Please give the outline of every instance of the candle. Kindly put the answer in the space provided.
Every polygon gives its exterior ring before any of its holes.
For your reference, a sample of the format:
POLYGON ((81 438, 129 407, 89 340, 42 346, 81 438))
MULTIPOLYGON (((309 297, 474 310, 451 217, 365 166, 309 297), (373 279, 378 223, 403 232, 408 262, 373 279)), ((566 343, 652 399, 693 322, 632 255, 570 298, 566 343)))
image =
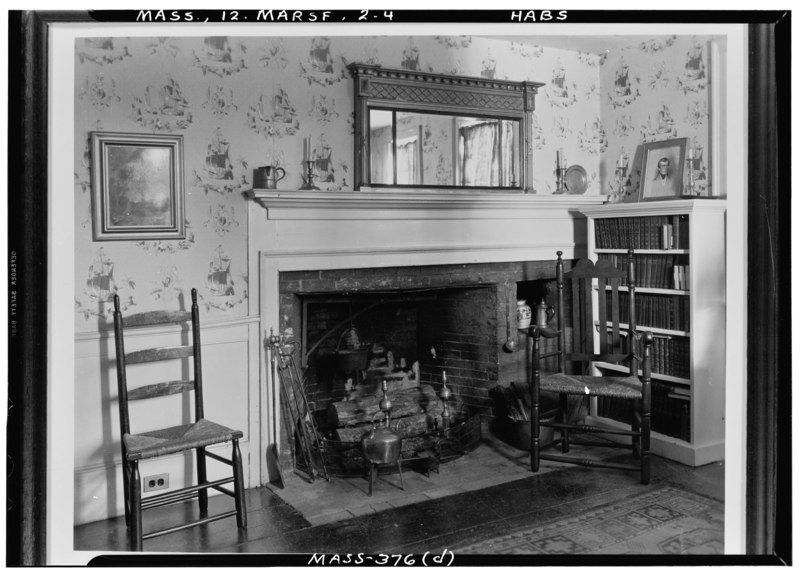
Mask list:
POLYGON ((557 160, 556 165, 557 169, 560 169, 561 165, 561 154, 560 150, 557 150, 557 160))
POLYGON ((625 163, 624 160, 624 153, 621 153, 618 160, 618 167, 621 168, 623 167, 625 163))
POLYGON ((313 137, 309 137, 309 160, 313 161, 314 159, 313 137))
POLYGON ((442 376, 443 383, 446 385, 447 378, 446 375, 446 371, 443 371, 442 376))
POLYGON ((304 138, 303 143, 303 161, 307 161, 309 156, 308 151, 308 142, 306 138, 304 138))
POLYGON ((689 149, 688 156, 689 159, 692 160, 694 159, 694 153, 693 149, 689 149))
POLYGON ((561 153, 561 165, 562 167, 566 167, 567 165, 567 160, 562 148, 561 153))

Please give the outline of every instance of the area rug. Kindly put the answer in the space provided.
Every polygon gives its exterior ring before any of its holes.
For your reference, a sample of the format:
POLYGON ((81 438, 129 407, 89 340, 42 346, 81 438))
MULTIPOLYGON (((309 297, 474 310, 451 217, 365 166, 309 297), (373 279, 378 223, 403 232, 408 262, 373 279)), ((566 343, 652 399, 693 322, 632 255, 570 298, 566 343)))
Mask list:
POLYGON ((532 528, 521 530, 454 550, 455 554, 572 554, 723 554, 724 504, 715 500, 671 487, 664 487, 636 497, 625 499, 532 528))

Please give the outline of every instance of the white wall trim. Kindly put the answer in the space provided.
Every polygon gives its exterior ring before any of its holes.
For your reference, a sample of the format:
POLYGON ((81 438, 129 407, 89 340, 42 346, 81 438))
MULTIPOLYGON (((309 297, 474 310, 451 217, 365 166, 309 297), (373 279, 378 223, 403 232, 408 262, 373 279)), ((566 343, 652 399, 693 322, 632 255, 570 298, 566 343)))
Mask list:
MULTIPOLYGON (((257 323, 261 320, 259 315, 250 315, 233 319, 213 320, 205 320, 201 318, 201 331, 240 326, 257 323)), ((75 342, 93 341, 103 338, 113 337, 113 326, 111 323, 107 329, 75 332, 75 342)), ((184 329, 179 325, 162 325, 157 327, 147 328, 137 328, 135 333, 140 334, 152 335, 165 334, 182 331, 184 329)))
MULTIPOLYGON (((265 250, 261 252, 263 258, 325 258, 315 269, 328 269, 347 268, 351 258, 370 256, 386 256, 392 263, 373 264, 368 267, 381 267, 407 265, 451 264, 487 262, 509 262, 536 259, 554 259, 555 251, 564 248, 564 243, 538 243, 534 244, 528 243, 471 246, 450 246, 370 247, 348 248, 331 251, 323 249, 313 250, 265 250), (435 262, 414 263, 408 264, 395 263, 395 260, 403 260, 408 257, 427 257, 439 259, 435 262), (327 260, 340 258, 347 259, 330 266, 326 265, 327 260), (547 253, 547 258, 531 258, 532 253, 547 253)), ((310 269, 307 263, 299 267, 282 268, 281 271, 300 270, 310 269)))

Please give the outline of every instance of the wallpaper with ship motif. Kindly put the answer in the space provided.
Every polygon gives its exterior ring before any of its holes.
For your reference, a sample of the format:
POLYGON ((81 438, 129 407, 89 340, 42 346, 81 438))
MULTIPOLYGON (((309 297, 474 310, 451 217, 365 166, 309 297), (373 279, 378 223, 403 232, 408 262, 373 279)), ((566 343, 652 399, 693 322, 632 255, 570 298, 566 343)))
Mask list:
MULTIPOLYGON (((703 195, 719 195, 724 191, 714 191, 708 176, 710 172, 709 159, 711 138, 709 78, 711 41, 707 36, 669 36, 638 41, 625 48, 610 52, 605 65, 601 69, 600 85, 604 87, 602 98, 602 117, 608 133, 608 153, 603 157, 600 168, 602 180, 607 184, 602 193, 610 193, 615 182, 614 171, 621 157, 626 160, 630 171, 630 184, 623 200, 634 199, 641 182, 642 143, 677 138, 687 138, 687 149, 694 151, 694 192, 703 195)), ((684 184, 688 180, 684 173, 684 184)))
POLYGON ((614 182, 614 166, 620 154, 629 154, 632 168, 644 138, 688 136, 696 150, 708 150, 708 37, 663 37, 632 43, 630 47, 600 55, 468 36, 390 37, 226 37, 84 38, 75 43, 76 329, 83 332, 105 327, 111 316, 113 294, 118 292, 124 307, 132 312, 177 307, 193 287, 198 288, 205 317, 246 316, 250 285, 247 275, 247 201, 242 193, 251 187, 253 168, 276 163, 287 171, 278 187, 292 190, 300 186, 304 139, 313 136, 319 187, 324 190, 350 190, 353 185, 353 114, 352 81, 346 68, 351 61, 451 74, 545 82, 537 97, 531 137, 535 177, 533 184, 538 194, 553 194, 556 150, 562 150, 569 163, 585 167, 589 183, 587 194, 608 194, 614 182), (93 242, 91 220, 91 157, 88 138, 92 131, 183 134, 187 237, 183 240, 93 242))

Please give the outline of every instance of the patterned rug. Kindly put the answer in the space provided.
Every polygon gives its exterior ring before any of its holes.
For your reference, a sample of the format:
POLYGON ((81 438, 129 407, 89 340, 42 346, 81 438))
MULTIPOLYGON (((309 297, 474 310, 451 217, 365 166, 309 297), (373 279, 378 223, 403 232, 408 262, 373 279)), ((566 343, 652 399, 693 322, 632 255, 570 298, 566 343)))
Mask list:
POLYGON ((723 554, 724 505, 720 502, 682 490, 666 487, 632 498, 625 499, 533 528, 526 529, 454 550, 455 554, 571 554, 723 554))

